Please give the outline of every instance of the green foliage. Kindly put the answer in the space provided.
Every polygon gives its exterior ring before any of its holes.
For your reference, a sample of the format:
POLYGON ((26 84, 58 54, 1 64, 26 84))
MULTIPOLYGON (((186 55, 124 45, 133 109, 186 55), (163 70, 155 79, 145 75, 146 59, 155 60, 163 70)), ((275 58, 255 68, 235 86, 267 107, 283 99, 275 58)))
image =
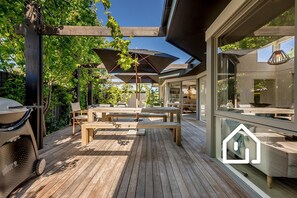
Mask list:
POLYGON ((108 89, 106 91, 106 100, 109 101, 105 103, 116 105, 120 102, 122 101, 123 97, 121 89, 117 86, 111 85, 113 86, 108 87, 108 89))
POLYGON ((286 11, 279 16, 268 23, 267 26, 295 26, 295 10, 293 6, 292 8, 286 11))
MULTIPOLYGON (((111 35, 114 40, 109 43, 109 47, 120 51, 120 55, 119 53, 120 58, 118 61, 118 65, 122 66, 120 67, 126 70, 130 68, 132 64, 133 65, 137 65, 138 63, 137 59, 133 59, 131 55, 129 53, 129 48, 128 48, 131 41, 123 39, 123 35, 121 32, 120 26, 119 25, 115 19, 111 14, 109 11, 111 4, 109 0, 102 0, 105 9, 105 13, 107 16, 108 21, 106 25, 107 27, 111 29, 111 35)), ((95 2, 100 2, 100 0, 95 0, 95 2)))
POLYGON ((47 129, 47 134, 49 134, 67 125, 70 121, 70 116, 69 111, 70 113, 70 107, 69 103, 65 103, 64 101, 69 101, 69 98, 71 98, 70 90, 68 90, 60 86, 53 86, 52 102, 46 115, 45 120, 46 125, 47 129))
POLYGON ((96 97, 99 104, 109 104, 116 105, 123 100, 122 90, 119 87, 108 83, 109 84, 102 84, 100 90, 97 90, 96 97))
POLYGON ((158 90, 153 88, 153 86, 149 86, 146 84, 142 85, 141 91, 143 89, 144 89, 146 94, 146 100, 145 102, 147 106, 151 106, 151 107, 155 105, 160 105, 159 96, 159 92, 158 90))
POLYGON ((127 104, 129 100, 135 92, 133 89, 133 86, 130 84, 123 84, 122 88, 121 88, 123 96, 123 100, 122 101, 127 104))
POLYGON ((14 25, 23 23, 23 14, 24 6, 23 1, 5 0, 7 1, 1 1, 0 6, 0 69, 5 71, 12 72, 16 65, 19 69, 23 70, 25 65, 24 60, 24 38, 21 36, 17 36, 14 32, 14 25))
POLYGON ((267 36, 265 37, 247 37, 243 39, 240 41, 230 44, 226 45, 221 47, 222 51, 234 50, 247 49, 257 49, 270 43, 276 40, 277 38, 278 37, 267 36))
POLYGON ((24 84, 25 79, 24 76, 20 75, 10 75, 4 84, 4 86, 2 87, 0 87, 0 96, 3 97, 9 98, 17 101, 21 103, 22 104, 24 104, 25 92, 25 82, 24 84))

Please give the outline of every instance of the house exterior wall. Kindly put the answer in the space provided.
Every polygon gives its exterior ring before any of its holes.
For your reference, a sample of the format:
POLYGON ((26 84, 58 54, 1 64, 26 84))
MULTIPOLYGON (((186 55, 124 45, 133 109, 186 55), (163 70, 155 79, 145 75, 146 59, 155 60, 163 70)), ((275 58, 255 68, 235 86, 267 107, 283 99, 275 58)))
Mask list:
MULTIPOLYGON (((296 116, 293 116, 291 121, 286 121, 261 117, 250 115, 246 115, 229 111, 223 111, 218 109, 217 104, 218 97, 217 90, 217 67, 219 63, 217 50, 220 36, 225 33, 237 23, 247 19, 245 13, 253 13, 253 10, 258 9, 257 4, 265 1, 251 0, 233 0, 206 31, 207 53, 207 85, 208 89, 207 96, 207 133, 206 142, 207 154, 220 160, 222 159, 222 141, 224 138, 224 121, 229 120, 244 124, 254 133, 259 133, 276 131, 280 134, 286 134, 289 136, 297 136, 297 121, 296 116)), ((275 66, 264 63, 255 63, 257 58, 257 52, 256 50, 246 55, 238 58, 239 62, 237 65, 237 74, 243 74, 236 77, 237 85, 237 90, 240 95, 239 105, 252 103, 254 100, 254 94, 251 89, 254 85, 255 80, 260 79, 272 80, 270 86, 275 87, 275 90, 265 95, 264 91, 261 100, 262 103, 269 103, 276 108, 292 109, 296 113, 296 105, 297 100, 296 87, 292 83, 296 84, 297 80, 295 73, 297 69, 294 58, 284 64, 275 66)), ((227 164, 223 164, 238 176, 238 182, 244 181, 250 185, 261 195, 267 196, 255 183, 251 183, 249 179, 242 177, 240 173, 227 164)), ((273 151, 267 151, 264 155, 265 165, 273 163, 278 166, 277 162, 273 161, 273 158, 283 162, 286 160, 280 155, 269 157, 273 151)), ((270 170, 265 167, 260 166, 259 170, 267 175, 270 170)), ((272 148, 266 145, 264 151, 272 148)), ((283 170, 287 167, 279 166, 283 170)), ((295 11, 296 9, 296 0, 295 2, 295 11)), ((262 16, 265 17, 265 12, 262 16)))

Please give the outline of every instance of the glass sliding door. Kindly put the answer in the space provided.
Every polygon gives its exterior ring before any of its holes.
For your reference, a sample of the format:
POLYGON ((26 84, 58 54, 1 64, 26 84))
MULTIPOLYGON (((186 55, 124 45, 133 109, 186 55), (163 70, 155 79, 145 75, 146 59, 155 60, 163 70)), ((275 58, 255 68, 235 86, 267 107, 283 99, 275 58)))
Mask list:
POLYGON ((199 112, 200 117, 199 120, 206 122, 206 76, 199 79, 199 93, 200 91, 199 98, 199 102, 200 108, 199 106, 200 114, 199 112))
POLYGON ((196 115, 197 99, 196 80, 190 80, 188 81, 183 81, 182 84, 182 105, 181 109, 184 116, 189 117, 196 119, 196 115))
POLYGON ((180 99, 181 91, 181 82, 171 82, 173 83, 168 83, 169 91, 168 104, 166 105, 176 107, 180 107, 180 101, 181 97, 180 99))

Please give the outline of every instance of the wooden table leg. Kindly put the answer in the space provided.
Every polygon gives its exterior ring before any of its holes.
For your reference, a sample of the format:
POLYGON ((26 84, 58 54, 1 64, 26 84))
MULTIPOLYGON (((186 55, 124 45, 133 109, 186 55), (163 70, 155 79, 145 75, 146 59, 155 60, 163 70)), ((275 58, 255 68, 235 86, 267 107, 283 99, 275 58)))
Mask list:
POLYGON ((174 114, 172 113, 170 113, 170 122, 173 122, 174 118, 174 114))
POLYGON ((174 127, 172 134, 173 132, 173 141, 176 142, 176 129, 174 127))
POLYGON ((177 122, 180 123, 181 123, 181 113, 179 112, 176 114, 177 118, 177 122))
POLYGON ((167 115, 166 115, 164 116, 163 117, 163 122, 167 122, 167 115))
POLYGON ((102 112, 102 121, 106 121, 107 117, 106 119, 107 115, 106 117, 106 112, 102 112))
POLYGON ((177 127, 176 132, 176 144, 179 146, 181 146, 181 127, 177 127))
POLYGON ((272 188, 272 177, 271 176, 267 176, 267 184, 268 188, 272 188))
POLYGON ((136 113, 136 120, 138 123, 139 119, 139 113, 136 113))
POLYGON ((92 128, 88 130, 88 142, 89 142, 93 141, 94 137, 94 129, 92 128))
POLYGON ((94 120, 93 112, 90 108, 88 111, 88 122, 93 122, 94 120))
POLYGON ((88 143, 88 132, 85 126, 83 124, 81 128, 81 133, 82 145, 87 145, 88 143))

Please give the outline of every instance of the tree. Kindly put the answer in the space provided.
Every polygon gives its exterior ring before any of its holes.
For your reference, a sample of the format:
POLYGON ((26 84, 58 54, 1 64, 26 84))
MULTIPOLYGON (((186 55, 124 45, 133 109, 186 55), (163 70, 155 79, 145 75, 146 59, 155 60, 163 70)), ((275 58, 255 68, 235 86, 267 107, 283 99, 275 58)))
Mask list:
POLYGON ((14 31, 14 24, 20 24, 24 21, 23 14, 23 8, 24 6, 23 1, 18 1, 8 0, 6 1, 2 1, 0 5, 0 69, 8 72, 12 72, 15 68, 20 73, 24 74, 24 68, 25 64, 24 57, 24 38, 15 34, 14 31))
MULTIPOLYGON (((73 95, 71 91, 75 86, 75 80, 73 80, 73 73, 81 64, 92 63, 100 63, 100 59, 92 50, 93 48, 108 47, 112 47, 122 51, 120 62, 123 67, 127 68, 136 61, 132 59, 128 53, 129 40, 124 40, 120 30, 119 26, 108 10, 112 4, 107 0, 74 0, 70 1, 62 0, 38 0, 37 3, 42 8, 43 20, 44 24, 53 26, 68 25, 95 25, 100 26, 102 25, 97 18, 96 13, 96 8, 95 3, 100 1, 104 5, 108 19, 107 26, 111 28, 112 35, 115 39, 109 43, 105 39, 97 37, 67 37, 43 36, 43 53, 44 75, 44 103, 45 107, 44 111, 47 117, 49 112, 56 104, 60 104, 56 99, 64 99, 63 104, 69 105, 69 102, 73 100, 73 95), (65 91, 62 98, 60 96, 61 89, 65 91)), ((24 41, 24 37, 14 33, 14 25, 23 23, 24 19, 24 5, 23 1, 16 1, 8 0, 0 3, 0 69, 6 71, 16 73, 21 76, 25 76, 24 41)), ((1 92, 1 94, 7 97, 12 97, 12 93, 21 89, 20 93, 24 93, 24 86, 13 86, 20 84, 20 79, 12 77, 7 86, 7 93, 1 92)), ((91 80, 97 81, 93 76, 84 75, 82 81, 87 82, 91 80)), ((80 86, 85 90, 87 87, 80 86)))

